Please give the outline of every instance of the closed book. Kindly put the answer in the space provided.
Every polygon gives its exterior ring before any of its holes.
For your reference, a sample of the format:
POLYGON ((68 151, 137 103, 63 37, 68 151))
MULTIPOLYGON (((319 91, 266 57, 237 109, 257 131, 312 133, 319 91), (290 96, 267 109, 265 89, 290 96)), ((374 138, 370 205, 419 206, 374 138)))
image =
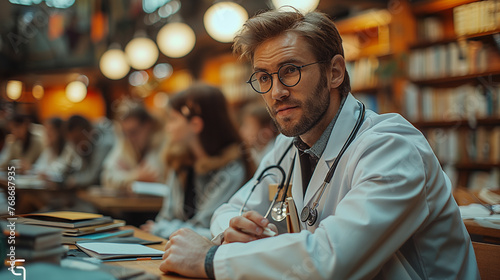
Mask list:
POLYGON ((107 231, 118 228, 125 225, 125 221, 121 220, 114 220, 112 221, 114 222, 97 225, 85 227, 76 228, 68 229, 64 229, 63 234, 63 235, 68 236, 78 236, 95 233, 107 231))
POLYGON ((103 216, 99 214, 77 212, 65 211, 61 211, 57 212, 39 213, 21 215, 18 219, 19 223, 29 224, 49 226, 65 228, 77 228, 108 223, 110 223, 114 220, 112 218, 107 216, 103 216))
MULTIPOLYGON (((27 225, 16 223, 14 233, 15 231, 15 244, 16 248, 19 247, 28 248, 36 250, 42 250, 48 248, 54 247, 61 244, 62 232, 60 229, 41 226, 27 225)), ((11 236, 11 229, 7 227, 8 223, 2 222, 0 223, 4 236, 11 236)))
POLYGON ((28 261, 31 260, 37 260, 50 259, 54 257, 61 257, 69 250, 65 247, 60 245, 59 246, 52 248, 41 250, 35 250, 24 248, 20 248, 16 247, 16 251, 15 251, 17 260, 18 259, 24 259, 28 261))
POLYGON ((62 239, 62 243, 65 244, 76 244, 76 242, 90 240, 100 240, 108 238, 117 237, 127 236, 131 236, 133 235, 133 231, 134 230, 131 229, 127 230, 118 230, 107 232, 103 232, 85 235, 79 236, 63 236, 62 239))

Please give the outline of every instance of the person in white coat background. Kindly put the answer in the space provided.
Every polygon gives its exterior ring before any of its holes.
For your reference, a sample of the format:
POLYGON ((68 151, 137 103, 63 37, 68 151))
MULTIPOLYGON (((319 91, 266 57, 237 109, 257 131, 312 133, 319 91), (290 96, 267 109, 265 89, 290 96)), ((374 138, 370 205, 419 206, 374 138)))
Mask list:
POLYGON ((380 114, 365 109, 350 93, 349 77, 345 67, 341 38, 334 24, 325 14, 314 12, 303 14, 299 12, 269 11, 258 15, 247 21, 237 37, 233 46, 236 53, 251 61, 255 72, 248 82, 261 94, 282 135, 277 138, 274 149, 263 159, 254 177, 233 196, 229 202, 217 209, 212 218, 211 229, 214 239, 208 240, 187 229, 182 229, 172 234, 167 244, 160 269, 165 272, 173 272, 192 277, 206 277, 220 279, 480 279, 472 245, 452 195, 452 186, 423 135, 399 114, 380 114), (287 233, 284 221, 273 225, 264 216, 270 204, 268 184, 280 182, 281 175, 276 168, 266 171, 276 176, 266 176, 252 192, 256 180, 265 168, 279 163, 286 172, 294 162, 292 174, 292 197, 299 214, 305 206, 311 208, 317 200, 317 221, 303 219, 300 232, 287 233), (337 158, 339 163, 321 195, 323 181, 337 158), (361 125, 353 141, 342 154, 342 149, 357 123, 361 125), (280 234, 268 238, 264 232, 267 227, 280 234), (244 206, 245 212, 240 216, 240 209, 244 206))

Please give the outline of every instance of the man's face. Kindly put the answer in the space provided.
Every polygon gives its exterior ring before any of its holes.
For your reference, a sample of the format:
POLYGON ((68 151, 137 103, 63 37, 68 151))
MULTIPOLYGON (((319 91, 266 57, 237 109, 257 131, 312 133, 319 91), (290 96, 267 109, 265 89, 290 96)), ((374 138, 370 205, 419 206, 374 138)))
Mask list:
MULTIPOLYGON (((327 86, 327 82, 326 73, 321 72, 319 64, 314 64, 301 69, 301 78, 299 83, 293 87, 284 86, 279 80, 277 75, 273 75, 273 85, 270 91, 263 95, 268 111, 275 122, 280 132, 289 137, 302 135, 307 132, 316 125, 326 112, 330 103, 330 93, 327 86)), ((263 70, 269 73, 277 72, 279 67, 286 63, 291 63, 297 66, 300 66, 318 61, 305 40, 305 39, 294 33, 286 33, 277 37, 269 39, 256 48, 253 62, 254 70, 263 70)))
POLYGON ((124 136, 134 148, 140 151, 145 148, 148 144, 150 135, 151 135, 152 131, 151 123, 145 123, 141 124, 139 120, 132 118, 128 118, 123 120, 121 124, 122 130, 124 136))

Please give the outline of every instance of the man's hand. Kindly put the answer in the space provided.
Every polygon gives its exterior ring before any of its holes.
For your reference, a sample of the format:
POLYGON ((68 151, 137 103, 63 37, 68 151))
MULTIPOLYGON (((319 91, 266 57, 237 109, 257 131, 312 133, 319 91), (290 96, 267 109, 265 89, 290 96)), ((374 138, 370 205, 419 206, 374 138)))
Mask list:
POLYGON ((242 242, 244 243, 267 237, 268 236, 263 235, 264 229, 269 226, 274 232, 278 233, 277 227, 273 224, 270 224, 268 220, 258 213, 254 211, 249 211, 240 216, 235 217, 230 220, 229 228, 224 231, 224 240, 223 244, 235 242, 242 242))
POLYGON ((208 251, 214 244, 211 241, 189 229, 184 228, 178 230, 171 235, 169 240, 166 245, 163 260, 160 266, 160 270, 166 273, 171 272, 177 273, 181 275, 196 278, 207 278, 205 271, 205 258, 208 251))
POLYGON ((140 229, 149 233, 151 233, 156 223, 154 222, 155 221, 150 220, 146 221, 146 223, 140 226, 140 229))

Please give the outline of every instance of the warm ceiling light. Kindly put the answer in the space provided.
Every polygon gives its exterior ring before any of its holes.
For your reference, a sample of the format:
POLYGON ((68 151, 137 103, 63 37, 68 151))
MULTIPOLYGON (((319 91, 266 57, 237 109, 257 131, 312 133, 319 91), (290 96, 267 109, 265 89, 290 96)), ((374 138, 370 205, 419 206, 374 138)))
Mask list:
POLYGON ((87 88, 83 82, 79 81, 74 81, 70 83, 69 83, 66 88, 66 96, 70 101, 74 103, 78 103, 84 100, 87 95, 87 88))
POLYGON ((33 97, 39 100, 43 97, 44 93, 44 89, 42 85, 38 84, 36 84, 33 86, 32 93, 33 97))
POLYGON ((204 26, 210 36, 220 42, 231 42, 234 38, 236 34, 240 29, 248 18, 248 13, 243 7, 233 2, 219 2, 210 7, 205 13, 204 18, 204 26))
POLYGON ((316 9, 319 3, 319 0, 272 0, 273 6, 277 9, 283 7, 284 10, 292 10, 292 9, 282 6, 289 6, 293 7, 302 12, 308 12, 312 11, 316 9))
POLYGON ((19 99, 22 93, 23 84, 21 81, 13 80, 9 80, 6 87, 6 93, 9 98, 13 100, 15 100, 19 99))
POLYGON ((169 23, 162 27, 158 34, 157 38, 157 42, 160 49, 162 53, 169 57, 175 58, 179 58, 184 56, 188 54, 194 47, 196 39, 194 31, 188 25, 184 23, 177 22, 175 23, 169 23))
POLYGON ((125 53, 131 66, 136 69, 141 70, 148 69, 153 66, 156 62, 158 58, 159 54, 158 49, 155 43, 151 39, 143 37, 138 37, 130 41, 125 48, 125 53))
POLYGON ((126 76, 130 69, 130 67, 127 62, 125 54, 122 50, 118 49, 110 49, 102 55, 99 65, 101 71, 103 75, 110 79, 115 80, 121 79, 126 76))

